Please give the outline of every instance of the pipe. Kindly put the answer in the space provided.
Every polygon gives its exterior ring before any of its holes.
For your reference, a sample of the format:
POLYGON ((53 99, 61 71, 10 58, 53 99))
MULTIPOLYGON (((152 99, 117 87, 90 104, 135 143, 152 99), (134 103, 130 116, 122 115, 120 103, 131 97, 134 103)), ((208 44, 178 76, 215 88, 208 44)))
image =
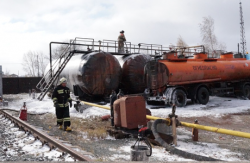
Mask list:
MULTIPOLYGON (((248 138, 250 139, 250 133, 243 132, 230 130, 219 128, 214 127, 206 126, 190 123, 184 122, 180 122, 181 125, 187 127, 191 128, 195 128, 208 131, 215 132, 223 134, 225 134, 239 137, 248 138)), ((168 118, 162 118, 146 115, 146 118, 150 120, 153 120, 162 119, 167 121, 167 125, 169 124, 170 126, 171 120, 168 118)), ((110 110, 110 107, 107 106, 103 106, 87 102, 83 101, 80 101, 83 103, 87 105, 98 107, 105 109, 110 110)))
POLYGON ((81 101, 82 103, 88 105, 97 107, 102 108, 108 110, 110 110, 110 107, 106 106, 99 105, 87 102, 83 101, 81 101))
POLYGON ((171 122, 172 121, 168 118, 161 118, 148 115, 146 115, 146 118, 150 120, 155 120, 160 119, 165 120, 167 125, 170 126, 171 122))
POLYGON ((250 139, 250 133, 242 132, 238 131, 230 130, 219 128, 207 126, 200 125, 191 123, 181 122, 180 122, 182 126, 188 127, 190 128, 194 128, 204 130, 218 133, 230 135, 239 137, 248 138, 250 139))

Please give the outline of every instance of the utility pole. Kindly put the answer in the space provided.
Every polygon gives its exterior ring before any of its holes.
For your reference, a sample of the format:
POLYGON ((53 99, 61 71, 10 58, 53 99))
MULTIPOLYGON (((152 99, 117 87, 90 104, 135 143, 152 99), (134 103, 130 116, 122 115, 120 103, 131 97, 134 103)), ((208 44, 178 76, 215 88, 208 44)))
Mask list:
POLYGON ((38 78, 39 76, 39 66, 38 55, 37 56, 37 60, 38 72, 38 78))
POLYGON ((0 96, 3 96, 3 88, 2 90, 3 86, 2 79, 3 74, 2 69, 2 65, 0 65, 0 96))
POLYGON ((241 43, 240 41, 241 46, 241 50, 243 57, 244 58, 245 58, 245 54, 247 51, 246 41, 245 36, 244 23, 243 14, 242 7, 241 3, 242 5, 241 1, 239 4, 240 4, 240 29, 241 43))

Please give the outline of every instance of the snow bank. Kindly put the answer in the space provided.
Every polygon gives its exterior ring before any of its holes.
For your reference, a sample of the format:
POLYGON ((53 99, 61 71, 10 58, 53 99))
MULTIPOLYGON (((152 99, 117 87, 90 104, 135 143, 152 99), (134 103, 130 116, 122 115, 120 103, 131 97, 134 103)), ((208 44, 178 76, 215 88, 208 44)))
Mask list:
MULTIPOLYGON (((176 114, 180 117, 191 117, 210 116, 219 117, 222 115, 230 113, 235 113, 244 112, 250 109, 249 102, 249 100, 244 100, 231 97, 222 97, 210 96, 210 99, 207 105, 195 104, 187 104, 187 106, 183 107, 178 107, 176 110, 176 114)), ((170 112, 171 114, 171 107, 165 107, 167 108, 154 109, 150 109, 153 116, 164 117, 162 118, 167 117, 170 112)), ((152 107, 151 105, 147 105, 148 108, 152 107)))
MULTIPOLYGON (((33 99, 27 94, 19 94, 15 95, 8 95, 8 98, 12 98, 14 100, 10 102, 9 103, 7 108, 15 110, 20 110, 23 105, 24 102, 26 102, 26 105, 28 112, 33 113, 42 113, 49 112, 54 113, 55 111, 55 109, 53 105, 53 101, 47 96, 44 97, 43 101, 39 101, 38 99, 33 99)), ((39 94, 36 94, 36 96, 37 98, 39 94)))

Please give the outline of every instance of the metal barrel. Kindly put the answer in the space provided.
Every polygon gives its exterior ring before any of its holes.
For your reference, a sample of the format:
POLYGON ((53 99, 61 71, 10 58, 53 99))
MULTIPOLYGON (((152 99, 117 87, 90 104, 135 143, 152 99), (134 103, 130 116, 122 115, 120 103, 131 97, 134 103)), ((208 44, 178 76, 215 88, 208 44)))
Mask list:
POLYGON ((130 161, 148 161, 149 159, 150 158, 146 155, 150 153, 149 148, 146 146, 141 145, 137 145, 135 146, 131 146, 130 161))
POLYGON ((145 66, 147 62, 151 60, 151 58, 149 55, 143 54, 134 54, 127 56, 123 56, 122 58, 118 58, 120 64, 122 68, 122 72, 121 83, 120 87, 124 92, 125 93, 141 93, 145 90, 146 86, 144 79, 144 66, 145 66))
MULTIPOLYGON (((78 86, 77 88, 82 92, 83 96, 95 97, 96 96, 106 96, 110 95, 112 90, 116 90, 119 86, 121 71, 121 67, 117 59, 112 55, 108 53, 102 52, 93 52, 91 53, 74 55, 60 74, 59 78, 63 77, 67 78, 67 85, 72 92, 74 92, 74 86, 78 86)), ((49 66, 47 66, 46 70, 49 71, 49 66)), ((57 83, 53 83, 56 85, 57 83)))

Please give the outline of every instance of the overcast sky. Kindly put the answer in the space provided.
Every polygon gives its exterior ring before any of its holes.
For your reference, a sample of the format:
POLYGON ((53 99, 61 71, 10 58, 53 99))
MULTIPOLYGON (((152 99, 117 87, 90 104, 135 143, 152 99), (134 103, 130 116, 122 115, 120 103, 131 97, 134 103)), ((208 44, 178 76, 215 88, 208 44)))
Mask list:
MULTIPOLYGON (((120 30, 124 30, 127 41, 134 43, 132 44, 144 43, 161 44, 164 46, 169 46, 169 44, 176 44, 178 36, 181 36, 188 45, 197 45, 201 44, 201 39, 199 25, 202 21, 203 17, 211 16, 214 20, 215 33, 219 42, 225 43, 227 47, 227 51, 237 51, 237 45, 240 41, 240 27, 239 0, 141 0, 51 0, 0 0, 0 65, 2 65, 4 71, 21 75, 25 74, 21 65, 24 54, 30 51, 42 52, 49 57, 49 43, 52 41, 65 41, 76 37, 93 38, 96 40, 104 40, 102 39, 116 40, 120 30)), ((248 51, 250 51, 250 0, 241 0, 243 7, 243 14, 245 25, 245 33, 248 51)))

